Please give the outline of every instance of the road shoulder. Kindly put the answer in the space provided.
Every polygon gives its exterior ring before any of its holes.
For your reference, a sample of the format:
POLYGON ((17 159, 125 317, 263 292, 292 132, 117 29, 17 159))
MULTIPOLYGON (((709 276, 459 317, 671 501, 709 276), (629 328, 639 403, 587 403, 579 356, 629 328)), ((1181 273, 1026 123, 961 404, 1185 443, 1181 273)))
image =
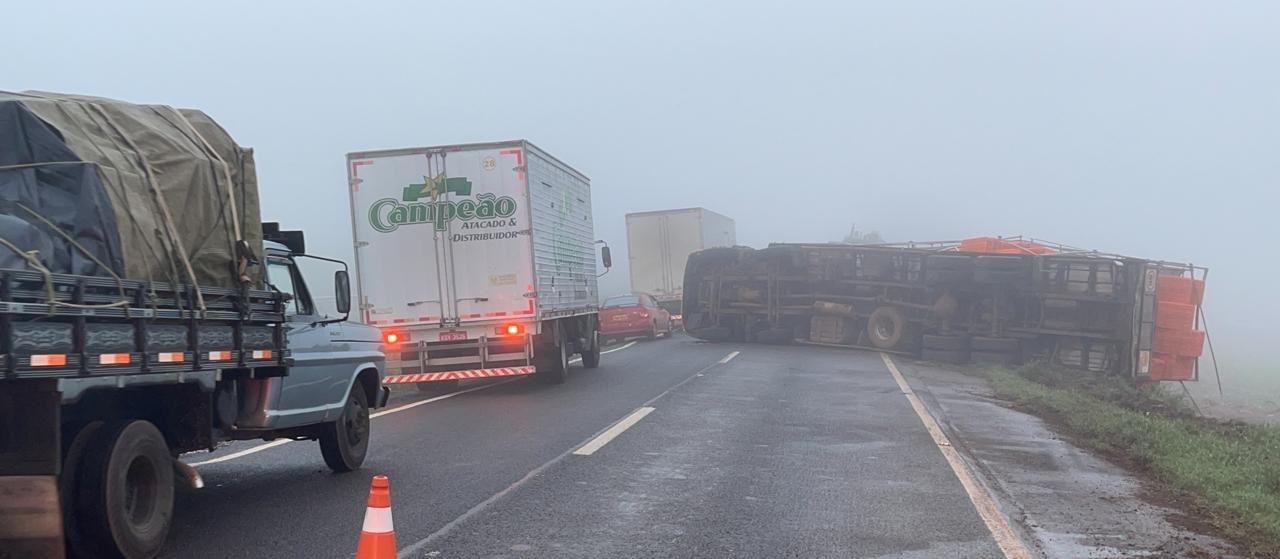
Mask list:
POLYGON ((992 490, 1006 514, 1020 524, 1030 544, 1047 557, 1235 557, 1236 549, 1225 541, 1186 527, 1198 524, 1184 512, 1162 502, 1143 481, 1121 467, 1070 443, 1039 418, 1009 408, 995 397, 985 380, 932 364, 896 359, 902 373, 953 442, 992 490))

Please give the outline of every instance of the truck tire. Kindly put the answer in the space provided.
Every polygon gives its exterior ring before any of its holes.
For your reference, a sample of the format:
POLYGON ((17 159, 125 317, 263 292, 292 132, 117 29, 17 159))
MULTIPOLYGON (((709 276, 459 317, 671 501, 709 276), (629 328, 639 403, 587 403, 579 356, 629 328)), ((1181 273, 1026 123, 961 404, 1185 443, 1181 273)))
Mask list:
POLYGON ((1016 353, 1020 351, 1020 340, 1016 338, 972 337, 970 344, 971 349, 976 352, 1005 353, 1016 353))
POLYGON ((546 349, 551 354, 549 358, 544 361, 545 367, 539 367, 538 376, 542 381, 548 384, 562 384, 567 381, 569 368, 567 344, 561 343, 546 349))
POLYGON ((357 384, 352 386, 341 415, 337 420, 320 426, 319 443, 325 463, 333 472, 344 473, 359 469, 367 454, 370 431, 369 407, 366 394, 362 387, 357 384))
POLYGON ((924 348, 921 353, 921 356, 924 360, 934 362, 954 364, 965 364, 969 362, 971 353, 967 350, 953 350, 924 348))
POLYGON ((882 306, 875 309, 869 317, 867 328, 868 337, 873 346, 882 349, 891 349, 896 347, 903 341, 908 322, 905 315, 901 309, 891 306, 882 306))
POLYGON ((459 385, 459 379, 454 379, 450 380, 419 382, 415 383, 417 390, 422 393, 438 393, 450 391, 457 389, 459 385))
POLYGON ((601 345, 599 339, 598 333, 592 333, 592 343, 590 348, 581 354, 582 361, 584 368, 593 369, 599 366, 601 354, 601 345))
POLYGON ((152 423, 142 420, 118 420, 103 425, 94 432, 86 445, 76 480, 79 491, 75 497, 77 509, 84 514, 77 516, 77 529, 81 537, 79 552, 85 556, 133 559, 153 557, 160 551, 171 525, 174 500, 174 485, 173 458, 162 434, 152 423))
POLYGON ((930 335, 927 334, 922 337, 922 349, 962 351, 968 351, 970 348, 969 338, 964 336, 930 335))
POLYGON ((79 472, 82 466, 86 448, 102 425, 103 421, 94 421, 84 426, 74 435, 63 456, 62 472, 59 478, 59 496, 63 516, 64 534, 69 555, 73 557, 89 557, 93 555, 86 549, 84 538, 80 530, 80 515, 84 512, 77 507, 74 497, 80 493, 79 472))

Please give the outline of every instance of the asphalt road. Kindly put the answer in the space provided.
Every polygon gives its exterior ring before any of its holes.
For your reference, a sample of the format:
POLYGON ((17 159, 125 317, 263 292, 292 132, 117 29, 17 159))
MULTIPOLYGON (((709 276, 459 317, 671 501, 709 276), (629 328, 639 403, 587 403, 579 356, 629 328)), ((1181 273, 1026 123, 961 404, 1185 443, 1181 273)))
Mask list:
POLYGON ((814 348, 706 344, 679 337, 635 344, 607 354, 598 370, 575 368, 566 385, 550 386, 526 378, 404 408, 429 397, 405 391, 392 400, 392 411, 373 420, 373 443, 363 470, 348 475, 329 474, 314 442, 293 442, 238 456, 255 445, 239 444, 213 454, 187 455, 188 463, 226 459, 199 466, 207 488, 180 491, 165 557, 351 557, 359 534, 370 475, 390 476, 397 541, 403 557, 1003 557, 981 515, 878 354, 814 348))

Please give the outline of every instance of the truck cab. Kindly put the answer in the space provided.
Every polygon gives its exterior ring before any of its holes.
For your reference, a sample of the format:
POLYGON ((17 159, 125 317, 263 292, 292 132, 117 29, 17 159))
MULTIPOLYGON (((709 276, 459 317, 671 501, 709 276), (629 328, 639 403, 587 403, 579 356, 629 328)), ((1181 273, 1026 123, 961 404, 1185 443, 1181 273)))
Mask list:
POLYGON ((336 473, 359 469, 369 448, 371 408, 385 406, 390 392, 381 384, 386 365, 377 328, 349 322, 350 288, 345 263, 304 254, 301 232, 281 232, 272 224, 264 224, 265 241, 260 265, 265 267, 266 289, 228 289, 107 280, 86 276, 46 276, 26 270, 0 269, 0 353, 0 494, 53 495, 52 499, 0 503, 0 524, 41 509, 62 526, 61 537, 0 539, 0 548, 26 556, 60 556, 64 540, 71 556, 149 558, 160 552, 172 520, 175 482, 200 487, 199 473, 180 459, 184 453, 213 449, 231 440, 311 439, 318 441, 324 462, 336 473), (99 309, 43 305, 45 283, 83 300, 108 294, 131 303, 110 315, 99 309), (304 274, 299 264, 309 259, 341 267, 331 275, 304 274), (206 310, 165 302, 197 290, 205 295, 206 310), (332 309, 324 310, 313 293, 331 293, 332 309), (148 295, 157 303, 141 304, 148 295))

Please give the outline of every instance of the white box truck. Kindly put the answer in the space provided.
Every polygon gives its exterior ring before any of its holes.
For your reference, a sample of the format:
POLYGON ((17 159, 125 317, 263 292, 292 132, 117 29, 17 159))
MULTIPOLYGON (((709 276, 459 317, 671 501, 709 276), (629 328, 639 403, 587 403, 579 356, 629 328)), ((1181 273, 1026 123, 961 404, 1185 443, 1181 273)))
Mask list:
POLYGON ((679 209, 633 213, 625 215, 629 261, 631 291, 651 294, 678 320, 683 291, 682 286, 686 262, 689 254, 709 248, 736 245, 735 223, 731 218, 702 208, 679 209))
MULTIPOLYGON (((355 255, 358 301, 365 321, 382 329, 390 375, 384 382, 419 383, 419 388, 436 389, 463 379, 538 373, 550 383, 565 382, 570 355, 581 354, 584 367, 593 368, 599 363, 597 271, 590 182, 586 176, 525 140, 351 153, 347 157, 355 255)), ((607 248, 601 250, 604 267, 610 266, 607 248)))

